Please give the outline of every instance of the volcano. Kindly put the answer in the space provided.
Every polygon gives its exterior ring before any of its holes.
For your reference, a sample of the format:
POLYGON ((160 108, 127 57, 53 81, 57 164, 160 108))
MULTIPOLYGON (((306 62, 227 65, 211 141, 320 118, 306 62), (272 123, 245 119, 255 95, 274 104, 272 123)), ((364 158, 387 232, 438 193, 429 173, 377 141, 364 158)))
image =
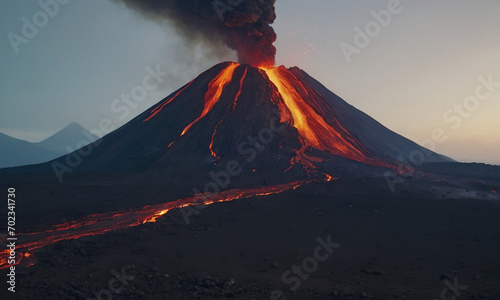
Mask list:
MULTIPOLYGON (((408 158, 411 151, 422 150, 428 162, 444 162, 453 160, 426 149, 388 129, 367 115, 347 103, 301 69, 294 67, 258 68, 226 61, 211 68, 125 125, 95 143, 93 151, 78 168, 79 172, 92 171, 97 169, 113 171, 134 169, 167 168, 185 171, 194 170, 240 157, 248 170, 301 173, 340 173, 373 172, 378 174, 383 169, 396 168, 401 157, 408 158)), ((64 164, 64 158, 57 162, 64 164)))

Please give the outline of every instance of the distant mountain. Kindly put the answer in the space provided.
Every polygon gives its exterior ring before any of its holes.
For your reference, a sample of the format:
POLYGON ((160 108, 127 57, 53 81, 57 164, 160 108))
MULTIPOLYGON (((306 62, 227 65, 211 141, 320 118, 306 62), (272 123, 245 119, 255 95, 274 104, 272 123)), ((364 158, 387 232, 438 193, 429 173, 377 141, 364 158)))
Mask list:
POLYGON ((85 146, 98 139, 98 137, 94 135, 86 129, 79 124, 73 122, 68 125, 53 135, 37 144, 39 146, 58 154, 57 157, 71 152, 85 146))
POLYGON ((10 167, 40 163, 45 162, 58 157, 58 155, 52 151, 46 149, 36 144, 11 137, 0 132, 0 168, 10 167))
POLYGON ((50 137, 38 143, 33 143, 22 140, 0 133, 0 168, 13 167, 26 165, 43 163, 57 158, 74 151, 91 143, 98 139, 98 138, 83 127, 76 123, 71 123, 50 137))

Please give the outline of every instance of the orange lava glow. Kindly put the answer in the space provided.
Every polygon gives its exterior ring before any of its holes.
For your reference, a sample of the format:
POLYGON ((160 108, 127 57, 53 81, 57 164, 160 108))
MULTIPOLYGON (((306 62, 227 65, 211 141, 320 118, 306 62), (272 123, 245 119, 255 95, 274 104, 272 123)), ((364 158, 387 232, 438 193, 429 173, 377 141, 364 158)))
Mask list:
MULTIPOLYGON (((363 149, 359 149, 346 140, 341 133, 336 130, 331 126, 303 99, 299 90, 308 93, 307 89, 292 73, 285 69, 281 68, 274 68, 272 69, 264 69, 268 77, 277 88, 285 104, 292 116, 292 124, 299 132, 304 145, 309 145, 317 149, 326 151, 356 160, 361 161, 365 160, 367 151, 363 149)), ((286 116, 286 113, 281 114, 286 116)))
MULTIPOLYGON (((239 91, 238 91, 231 107, 231 111, 234 111, 235 108, 239 98, 241 95, 244 81, 246 77, 248 71, 248 67, 246 67, 243 75, 240 80, 240 84, 239 91)), ((218 123, 215 127, 214 131, 211 138, 211 142, 209 146, 210 151, 212 156, 216 158, 220 158, 218 156, 213 149, 215 135, 216 135, 218 127, 221 124, 229 110, 229 106, 227 111, 225 115, 224 116, 218 123)))
POLYGON ((323 161, 319 158, 313 157, 305 152, 310 147, 327 152, 353 160, 386 167, 391 167, 380 161, 371 158, 367 150, 333 117, 328 120, 335 126, 328 123, 323 116, 317 112, 322 110, 315 105, 316 95, 312 89, 305 85, 293 73, 282 67, 277 68, 262 68, 261 70, 266 74, 270 81, 277 89, 278 96, 282 99, 285 105, 280 106, 282 119, 282 122, 289 121, 297 130, 300 136, 300 140, 303 147, 297 150, 295 158, 292 161, 292 166, 297 163, 302 165, 309 170, 316 168, 313 163, 323 161))
MULTIPOLYGON (((54 228, 42 231, 20 234, 16 234, 23 243, 18 244, 16 248, 16 265, 20 264, 21 267, 28 267, 35 263, 34 256, 31 254, 33 250, 55 243, 59 241, 77 239, 81 237, 99 235, 107 232, 136 226, 147 223, 155 222, 161 217, 173 209, 196 205, 209 205, 215 203, 224 202, 258 196, 263 196, 280 193, 289 190, 295 189, 305 184, 313 182, 324 182, 333 180, 328 174, 327 177, 322 179, 313 179, 293 182, 272 186, 243 189, 235 189, 222 192, 215 196, 211 197, 205 197, 202 195, 198 195, 165 203, 153 205, 149 205, 139 209, 131 210, 96 214, 90 215, 80 220, 72 222, 68 222, 53 226, 54 228)), ((0 269, 8 268, 9 249, 0 251, 0 269)))
POLYGON ((205 95, 205 101, 204 108, 200 116, 194 121, 185 128, 181 134, 182 137, 191 127, 205 116, 213 107, 219 100, 225 87, 231 82, 235 70, 240 64, 232 63, 224 69, 220 74, 209 83, 208 91, 205 95))
POLYGON ((236 105, 238 100, 241 95, 244 81, 246 77, 248 71, 248 67, 246 67, 243 75, 241 79, 240 80, 240 87, 238 92, 235 98, 235 101, 233 103, 232 110, 233 112, 236 107, 236 105))

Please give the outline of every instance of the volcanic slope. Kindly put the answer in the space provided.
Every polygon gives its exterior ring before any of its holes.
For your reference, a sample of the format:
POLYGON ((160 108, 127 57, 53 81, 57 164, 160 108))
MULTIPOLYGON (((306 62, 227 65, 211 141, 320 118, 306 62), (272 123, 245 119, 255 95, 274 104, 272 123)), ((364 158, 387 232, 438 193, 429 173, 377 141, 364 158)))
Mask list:
MULTIPOLYGON (((422 150, 426 155, 427 162, 443 162, 452 160, 422 147, 388 129, 367 115, 347 103, 302 70, 296 67, 258 68, 225 61, 211 68, 160 102, 120 128, 94 143, 91 154, 82 160, 75 172, 118 171, 164 168, 187 173, 237 158, 246 170, 299 173, 308 174, 312 171, 316 173, 340 174, 357 173, 364 175, 381 174, 382 170, 389 168, 395 169, 401 156, 407 159, 413 150, 422 150)), ((63 157, 56 161, 64 165, 67 158, 63 157)), ((42 168, 52 169, 50 162, 42 168)))

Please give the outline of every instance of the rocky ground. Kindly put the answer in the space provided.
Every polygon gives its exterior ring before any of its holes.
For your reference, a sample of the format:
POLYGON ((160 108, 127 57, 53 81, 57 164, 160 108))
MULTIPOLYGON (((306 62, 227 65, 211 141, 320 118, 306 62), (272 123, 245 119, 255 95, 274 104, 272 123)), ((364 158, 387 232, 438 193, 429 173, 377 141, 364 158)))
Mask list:
MULTIPOLYGON (((2 289, 0 299, 354 299, 500 299, 500 253, 500 202, 467 197, 459 198, 445 186, 424 188, 416 183, 403 185, 394 193, 390 192, 382 180, 368 179, 364 180, 340 180, 328 183, 312 184, 282 194, 210 205, 185 219, 187 211, 175 210, 153 223, 101 235, 60 242, 33 252, 37 262, 31 267, 17 270, 17 291, 14 297, 2 289), (324 244, 320 240, 337 244, 330 253, 324 247, 316 254, 316 248, 324 244), (294 265, 301 268, 301 273, 294 273, 294 265)), ((468 191, 473 196, 486 192, 468 191)))

